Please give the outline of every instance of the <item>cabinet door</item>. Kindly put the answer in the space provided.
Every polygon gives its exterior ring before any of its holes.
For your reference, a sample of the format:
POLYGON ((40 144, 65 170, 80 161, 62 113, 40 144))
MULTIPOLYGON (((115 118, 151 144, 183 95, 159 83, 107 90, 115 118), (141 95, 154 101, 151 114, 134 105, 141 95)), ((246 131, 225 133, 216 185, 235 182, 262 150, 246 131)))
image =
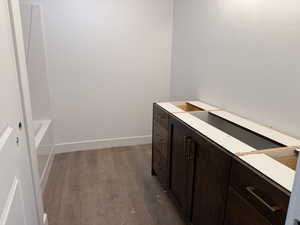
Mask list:
POLYGON ((192 217, 192 224, 197 225, 222 225, 224 221, 224 214, 226 207, 230 175, 231 161, 231 157, 218 146, 201 135, 197 135, 194 139, 196 141, 195 170, 193 202, 192 217))
POLYGON ((192 142, 191 136, 192 130, 179 122, 175 119, 173 117, 170 121, 170 133, 171 131, 170 140, 170 186, 169 188, 173 198, 182 215, 186 218, 191 213, 187 211, 190 209, 190 199, 189 197, 192 190, 192 186, 190 184, 193 178, 193 161, 188 159, 188 155, 190 146, 192 142))
POLYGON ((237 193, 234 189, 230 188, 229 191, 229 195, 228 204, 227 208, 226 213, 225 225, 271 225, 266 218, 261 215, 257 210, 237 193))

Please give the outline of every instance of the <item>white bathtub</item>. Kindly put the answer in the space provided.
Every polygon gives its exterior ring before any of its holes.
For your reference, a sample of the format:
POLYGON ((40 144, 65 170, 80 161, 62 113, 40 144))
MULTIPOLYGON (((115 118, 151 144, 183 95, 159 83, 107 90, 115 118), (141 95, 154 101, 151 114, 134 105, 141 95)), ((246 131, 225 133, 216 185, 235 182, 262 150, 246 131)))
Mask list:
POLYGON ((40 182, 42 191, 44 190, 49 174, 50 169, 54 158, 54 146, 53 142, 52 121, 50 120, 41 120, 37 121, 33 121, 33 127, 35 138, 35 144, 39 170, 40 178, 40 182))

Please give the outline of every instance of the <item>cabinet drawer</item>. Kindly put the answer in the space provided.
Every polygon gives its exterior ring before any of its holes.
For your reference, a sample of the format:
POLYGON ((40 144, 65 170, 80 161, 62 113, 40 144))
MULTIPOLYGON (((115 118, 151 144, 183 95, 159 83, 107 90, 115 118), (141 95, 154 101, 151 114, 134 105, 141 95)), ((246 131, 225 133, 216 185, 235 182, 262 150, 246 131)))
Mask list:
POLYGON ((154 123, 153 126, 153 130, 154 136, 157 140, 158 138, 162 139, 167 139, 168 137, 168 129, 164 127, 160 124, 158 123, 154 123))
POLYGON ((153 130, 153 147, 159 151, 165 158, 167 158, 168 150, 168 134, 169 136, 168 130, 167 130, 159 125, 154 125, 153 130))
POLYGON ((231 175, 231 186, 244 198, 265 217, 274 225, 283 225, 285 221, 286 216, 288 207, 290 194, 285 190, 275 183, 245 163, 238 160, 233 160, 231 175))
POLYGON ((156 123, 157 123, 166 129, 168 129, 168 122, 169 118, 168 117, 168 113, 166 112, 162 109, 156 104, 154 104, 153 120, 155 124, 156 123))
POLYGON ((153 143, 153 148, 160 152, 160 154, 164 155, 163 156, 163 157, 167 157, 168 151, 168 144, 167 142, 161 143, 163 142, 159 142, 157 143, 153 143))
POLYGON ((226 211, 225 225, 271 225, 271 223, 263 216, 250 204, 233 189, 229 187, 228 203, 226 211))

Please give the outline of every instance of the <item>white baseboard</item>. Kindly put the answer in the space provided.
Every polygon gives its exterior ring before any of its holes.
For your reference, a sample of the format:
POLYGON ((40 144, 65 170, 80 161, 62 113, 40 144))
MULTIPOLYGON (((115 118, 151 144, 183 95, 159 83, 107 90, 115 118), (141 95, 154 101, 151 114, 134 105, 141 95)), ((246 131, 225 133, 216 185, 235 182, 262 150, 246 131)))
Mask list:
POLYGON ((40 184, 42 193, 44 192, 48 179, 53 163, 55 155, 55 148, 53 147, 49 155, 49 157, 47 161, 41 177, 40 180, 40 184))
POLYGON ((152 138, 151 134, 146 136, 124 137, 120 138, 104 139, 90 140, 79 142, 64 143, 58 144, 55 145, 55 152, 56 154, 63 153, 79 151, 91 150, 98 149, 102 149, 114 147, 119 147, 136 145, 145 144, 149 144, 152 142, 152 138))
POLYGON ((43 223, 44 225, 48 225, 48 218, 46 213, 44 213, 43 218, 43 223))

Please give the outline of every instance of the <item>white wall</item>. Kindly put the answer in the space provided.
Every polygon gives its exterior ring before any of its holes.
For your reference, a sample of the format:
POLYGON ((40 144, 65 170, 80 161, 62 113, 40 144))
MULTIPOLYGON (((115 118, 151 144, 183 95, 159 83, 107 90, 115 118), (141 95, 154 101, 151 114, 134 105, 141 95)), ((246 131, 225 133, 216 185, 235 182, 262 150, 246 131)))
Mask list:
POLYGON ((300 122, 299 88, 300 80, 300 2, 296 0, 193 0, 186 1, 181 0, 175 0, 174 7, 174 33, 172 79, 172 99, 198 98, 248 117, 286 132, 300 138, 299 126, 300 122))
POLYGON ((172 23, 172 0, 44 0, 43 5, 44 9, 50 88, 55 124, 55 141, 68 149, 75 148, 101 147, 100 140, 116 138, 124 138, 138 136, 142 138, 133 138, 132 141, 150 141, 149 136, 151 132, 152 102, 169 100, 170 83, 172 23), (63 145, 75 142, 73 146, 63 145), (96 143, 89 146, 89 142, 96 143))
POLYGON ((26 52, 27 67, 28 73, 29 83, 31 98, 33 118, 35 120, 40 120, 51 119, 52 115, 49 92, 47 68, 46 53, 44 38, 44 29, 43 24, 42 11, 40 5, 36 4, 31 4, 27 1, 22 0, 21 9, 25 48, 26 52))

